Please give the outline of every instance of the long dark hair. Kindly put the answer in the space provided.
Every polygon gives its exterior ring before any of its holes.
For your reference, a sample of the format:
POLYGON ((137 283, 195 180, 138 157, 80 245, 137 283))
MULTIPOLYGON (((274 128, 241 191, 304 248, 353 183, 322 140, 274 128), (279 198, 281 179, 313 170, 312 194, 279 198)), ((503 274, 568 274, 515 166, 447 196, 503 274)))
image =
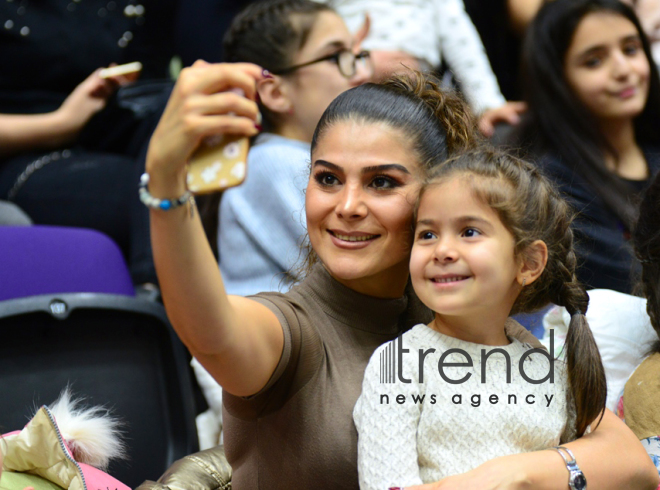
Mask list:
MULTIPOLYGON (((640 205, 638 221, 632 234, 632 239, 637 257, 642 264, 641 291, 643 295, 647 300, 647 310, 653 327, 660 337, 660 173, 647 190, 640 205)), ((660 340, 653 345, 653 352, 660 352, 660 340)))
POLYGON ((453 177, 475 177, 466 182, 466 192, 472 192, 476 197, 494 210, 513 237, 515 256, 524 258, 529 247, 535 240, 541 240, 546 244, 548 252, 547 265, 538 279, 523 289, 516 300, 510 314, 534 312, 551 302, 566 307, 571 316, 566 343, 566 357, 571 399, 575 403, 577 436, 583 435, 587 428, 605 409, 607 390, 605 374, 600 355, 585 315, 589 299, 584 287, 575 277, 576 261, 572 226, 574 212, 552 184, 534 165, 505 153, 489 149, 479 149, 458 156, 434 168, 419 194, 418 205, 426 190, 453 177))
POLYGON ((596 12, 609 12, 624 17, 634 24, 640 36, 643 49, 650 66, 650 78, 648 98, 644 110, 634 121, 636 139, 639 144, 657 141, 657 129, 660 124, 660 79, 651 55, 649 43, 633 10, 618 0, 555 0, 544 5, 528 30, 523 49, 523 76, 525 81, 526 97, 530 110, 517 132, 516 143, 521 144, 533 153, 541 154, 548 151, 556 155, 591 185, 597 194, 628 228, 632 228, 637 211, 630 199, 635 190, 605 167, 605 154, 618 155, 598 128, 595 118, 572 91, 565 77, 565 58, 577 27, 586 15, 596 12))

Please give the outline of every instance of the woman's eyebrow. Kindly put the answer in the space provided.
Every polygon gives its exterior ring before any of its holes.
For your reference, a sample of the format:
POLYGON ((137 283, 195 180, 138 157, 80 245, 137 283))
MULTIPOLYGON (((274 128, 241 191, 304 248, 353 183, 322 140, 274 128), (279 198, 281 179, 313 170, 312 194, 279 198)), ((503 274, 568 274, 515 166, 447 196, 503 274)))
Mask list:
POLYGON ((400 164, 396 164, 386 164, 366 167, 362 169, 362 173, 373 173, 382 172, 390 170, 396 170, 406 174, 410 175, 410 171, 404 166, 400 164))
POLYGON ((313 167, 319 166, 323 166, 337 172, 342 172, 343 168, 337 165, 327 161, 319 159, 320 160, 316 160, 313 164, 313 167))

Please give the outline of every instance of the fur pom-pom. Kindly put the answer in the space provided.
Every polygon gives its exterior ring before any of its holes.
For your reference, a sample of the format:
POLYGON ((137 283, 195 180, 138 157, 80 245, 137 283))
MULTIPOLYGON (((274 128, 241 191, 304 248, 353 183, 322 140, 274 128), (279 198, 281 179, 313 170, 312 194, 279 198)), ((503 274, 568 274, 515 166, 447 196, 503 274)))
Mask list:
POLYGON ((101 406, 89 407, 82 407, 83 399, 72 399, 71 391, 67 387, 49 408, 56 421, 62 436, 76 461, 90 465, 105 471, 108 465, 112 459, 126 459, 126 448, 121 438, 120 421, 109 414, 108 410, 101 406))

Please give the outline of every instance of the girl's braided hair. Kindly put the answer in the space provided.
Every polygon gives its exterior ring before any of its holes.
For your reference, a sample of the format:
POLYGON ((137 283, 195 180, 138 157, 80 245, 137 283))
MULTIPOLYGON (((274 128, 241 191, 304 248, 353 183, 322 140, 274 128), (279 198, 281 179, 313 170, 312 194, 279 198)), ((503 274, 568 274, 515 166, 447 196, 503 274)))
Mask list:
POLYGON ((574 239, 571 225, 574 213, 549 180, 533 165, 500 151, 484 148, 464 153, 434 168, 420 193, 420 200, 428 188, 453 177, 464 178, 467 192, 473 192, 476 197, 497 212, 500 219, 514 238, 514 255, 525 260, 534 260, 528 253, 530 245, 537 240, 544 241, 548 250, 547 265, 538 279, 522 289, 510 314, 534 312, 551 302, 566 307, 571 317, 565 348, 571 397, 577 412, 576 429, 580 437, 589 425, 604 411, 607 391, 605 375, 599 352, 585 316, 589 298, 584 288, 577 280, 575 273, 577 260, 573 245, 574 239))
MULTIPOLYGON (((250 62, 274 73, 290 67, 296 55, 305 44, 319 13, 335 11, 327 5, 310 0, 263 0, 250 4, 235 17, 223 40, 225 62, 250 62)), ((259 104, 264 119, 263 124, 265 130, 270 131, 277 126, 276 116, 264 106, 259 104)))
POLYGON ((226 62, 250 62, 274 72, 287 68, 298 51, 303 47, 319 13, 334 10, 327 5, 309 0, 262 0, 249 5, 235 17, 223 40, 223 46, 226 62))

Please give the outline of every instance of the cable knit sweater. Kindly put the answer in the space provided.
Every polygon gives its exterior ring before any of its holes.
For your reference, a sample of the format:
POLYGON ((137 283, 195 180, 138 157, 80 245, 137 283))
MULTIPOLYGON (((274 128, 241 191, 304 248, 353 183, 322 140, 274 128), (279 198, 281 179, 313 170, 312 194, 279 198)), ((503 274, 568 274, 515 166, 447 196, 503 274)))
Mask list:
POLYGON ((444 335, 420 323, 403 335, 401 340, 403 351, 399 368, 399 340, 388 342, 375 351, 365 373, 362 393, 354 409, 354 419, 358 432, 358 469, 361 489, 382 489, 434 482, 451 475, 463 473, 495 457, 547 448, 565 439, 568 416, 566 396, 567 384, 565 368, 561 361, 554 361, 554 383, 533 384, 525 380, 518 367, 523 356, 524 372, 529 379, 541 380, 550 373, 549 358, 540 353, 526 354, 533 347, 514 339, 509 345, 497 347, 474 344, 444 335), (443 373, 450 380, 459 380, 470 375, 462 384, 452 384, 441 377, 437 363, 449 349, 461 349, 465 353, 453 352, 445 355, 443 373), (485 361, 486 382, 482 383, 482 348, 487 353, 496 349, 485 361), (503 350, 511 359, 511 383, 507 382, 507 362, 503 350), (422 372, 420 366, 420 352, 435 349, 424 358, 422 372), (447 363, 461 363, 457 366, 446 367, 447 363), (469 360, 465 352, 474 364, 467 367, 469 360))

